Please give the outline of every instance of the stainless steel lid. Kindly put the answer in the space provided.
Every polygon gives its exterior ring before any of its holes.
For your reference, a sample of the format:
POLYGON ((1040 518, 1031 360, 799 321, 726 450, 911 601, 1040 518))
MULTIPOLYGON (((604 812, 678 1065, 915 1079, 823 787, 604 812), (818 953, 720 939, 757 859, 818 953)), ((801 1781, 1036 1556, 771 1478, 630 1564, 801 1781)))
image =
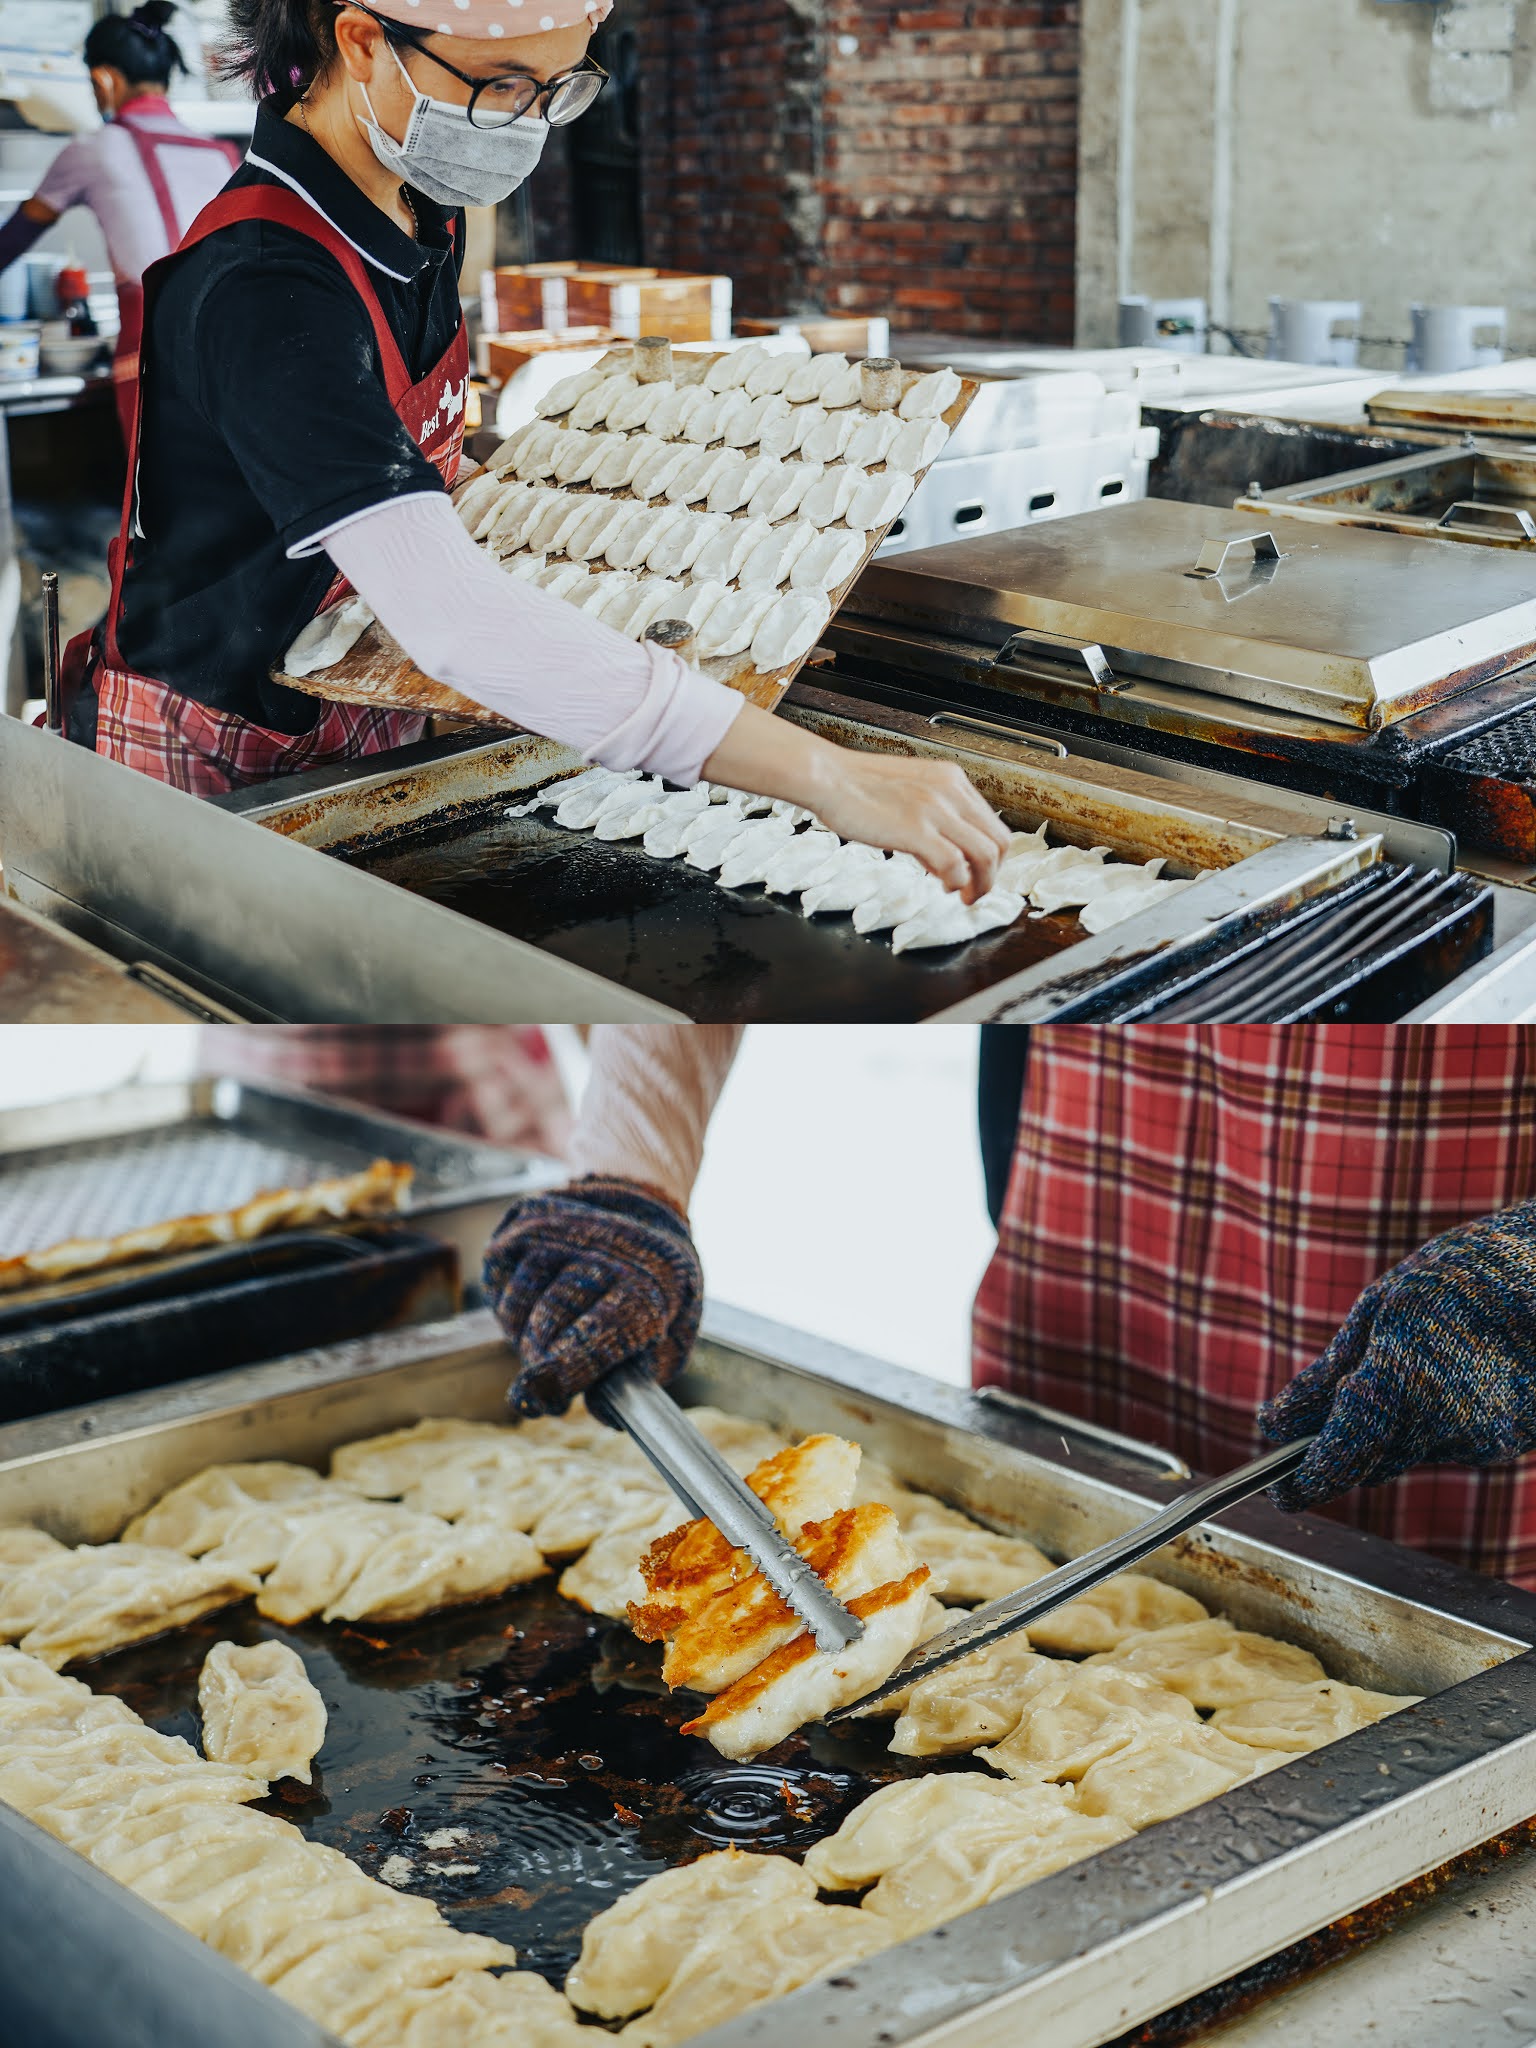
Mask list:
POLYGON ((1048 656, 1081 648, 1099 688, 1147 677, 1335 724, 1372 730, 1465 688, 1507 673, 1536 656, 1536 565, 1527 558, 1433 540, 1150 500, 872 563, 844 604, 843 618, 879 619, 915 635, 955 636, 1026 655, 1035 641, 1048 656))

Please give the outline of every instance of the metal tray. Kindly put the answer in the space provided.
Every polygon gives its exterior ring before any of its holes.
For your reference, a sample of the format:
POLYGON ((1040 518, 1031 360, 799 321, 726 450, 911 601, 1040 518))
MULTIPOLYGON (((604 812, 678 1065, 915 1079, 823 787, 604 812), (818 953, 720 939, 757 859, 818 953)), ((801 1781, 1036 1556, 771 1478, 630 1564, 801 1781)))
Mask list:
MULTIPOLYGON (((1279 1770, 1004 1900, 699 2038, 714 2048, 761 2048, 804 2037, 843 2048, 972 2047, 1092 2048, 1528 1820, 1536 1805, 1536 1599, 1327 1522, 1281 1518, 1263 1502, 1246 1505, 1159 1555, 1155 1570, 1237 1620, 1319 1649, 1334 1672, 1356 1683, 1433 1695, 1416 1708, 1279 1770)), ((482 1314, 0 1430, 0 1519, 34 1519, 70 1540, 102 1540, 175 1481, 222 1457, 322 1458, 337 1442, 430 1415, 497 1416, 508 1368, 491 1319, 482 1314)), ((1133 1451, 715 1305, 682 1390, 795 1433, 828 1428, 856 1437, 910 1480, 1066 1556, 1122 1530, 1182 1484, 1133 1451)), ((375 1689, 398 1719, 414 1651, 458 1630, 464 1677, 507 1649, 497 1609, 470 1609, 378 1641, 375 1689)), ((504 1791, 525 1803, 525 1863, 546 1900, 570 1877, 573 1835, 549 1826, 548 1801, 596 1810, 576 1755, 569 1776, 504 1791)), ((136 1905, 103 1879, 71 1866, 106 1942, 136 1905)), ((355 1810, 390 1796, 362 1752, 340 1757, 339 1786, 355 1810)), ((185 1962, 183 1938, 136 1915, 143 1942, 171 1980, 185 1962)), ((534 1906, 524 1891, 474 1909, 510 1941, 534 1906)), ((455 1688, 438 1685, 432 1771, 452 1748, 455 1688)), ((540 1645, 526 1636, 512 1647, 537 1691, 540 1645)), ((517 1719, 500 1699, 503 1752, 519 1761, 517 1719)), ((335 1661, 367 1661, 339 1630, 327 1632, 335 1661)), ((433 1891, 451 1919, 465 1910, 448 1878, 433 1891)), ((22 1825, 0 1816, 0 1853, 22 1825)), ((374 1849, 399 1817, 377 1813, 374 1849)), ((294 2014, 292 2040, 313 2040, 313 2028, 294 2014)), ((436 1777, 410 1797, 438 1798, 436 1777)), ((58 1867, 36 1861, 40 1884, 58 1867)))
POLYGON ((1536 452, 1475 445, 1449 450, 1429 450, 1236 501, 1235 510, 1261 519, 1272 511, 1326 525, 1346 525, 1505 549, 1536 549, 1536 452))
POLYGON ((1536 653, 1536 567, 1484 551, 1430 546, 1397 536, 1315 526, 1161 500, 1149 500, 877 562, 862 577, 844 607, 843 624, 877 619, 931 636, 953 636, 1052 656, 1095 697, 1158 680, 1333 725, 1375 731, 1456 693, 1514 670, 1536 653))
POLYGON ((254 1085, 229 1078, 125 1088, 0 1113, 0 1255, 14 1256, 76 1237, 107 1236, 161 1220, 239 1206, 258 1192, 358 1172, 380 1156, 411 1165, 416 1172, 405 1215, 432 1220, 435 1231, 458 1245, 468 1273, 475 1271, 488 1232, 513 1197, 558 1176, 554 1163, 302 1091, 254 1085))

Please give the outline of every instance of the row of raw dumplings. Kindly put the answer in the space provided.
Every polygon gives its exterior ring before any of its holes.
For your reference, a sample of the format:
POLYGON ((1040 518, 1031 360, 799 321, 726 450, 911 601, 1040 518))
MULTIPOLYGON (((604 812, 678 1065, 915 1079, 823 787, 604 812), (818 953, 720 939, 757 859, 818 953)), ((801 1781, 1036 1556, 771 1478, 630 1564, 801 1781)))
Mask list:
MULTIPOLYGON (((632 500, 675 506, 700 505, 716 516, 742 512, 775 524, 795 517, 825 529, 840 525, 861 536, 877 532, 899 513, 916 486, 911 470, 892 466, 874 471, 858 464, 748 455, 736 449, 677 447, 645 434, 623 437, 565 431, 537 423, 514 434, 492 458, 485 475, 472 481, 456 500, 467 525, 482 526, 496 500, 505 484, 591 485, 594 491, 626 491, 632 500)), ((592 499, 566 500, 567 505, 591 507, 592 499)))
POLYGON ((1190 885, 1161 877, 1161 858, 1140 865, 1110 862, 1108 848, 1050 847, 1044 823, 1033 833, 1014 833, 991 890, 972 906, 947 889, 912 857, 843 841, 800 808, 703 783, 690 790, 668 791, 661 778, 641 778, 638 771, 592 770, 548 787, 507 813, 514 818, 551 808, 558 824, 610 841, 638 840, 652 859, 682 858, 729 889, 761 884, 770 895, 799 895, 803 915, 848 913, 859 933, 891 932, 894 952, 957 944, 1016 922, 1030 906, 1042 914, 1078 907, 1085 930, 1100 932, 1190 885))

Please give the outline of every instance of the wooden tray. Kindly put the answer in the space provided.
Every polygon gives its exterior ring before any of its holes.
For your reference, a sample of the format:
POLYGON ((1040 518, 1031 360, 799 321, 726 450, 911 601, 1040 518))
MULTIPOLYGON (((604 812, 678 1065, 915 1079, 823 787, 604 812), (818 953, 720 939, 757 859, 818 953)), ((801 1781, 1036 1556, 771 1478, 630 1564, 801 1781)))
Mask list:
MULTIPOLYGON (((300 680, 276 670, 274 681, 322 699, 476 722, 508 724, 465 695, 422 674, 381 625, 369 627, 348 655, 332 666, 300 680)), ((771 672, 759 671, 746 656, 704 660, 696 664, 703 672, 739 691, 751 702, 768 711, 775 710, 810 654, 787 668, 771 672)), ((863 559, 850 577, 828 597, 834 615, 901 514, 900 510, 886 526, 871 534, 863 559)), ((701 382, 723 351, 676 357, 677 381, 686 385, 701 382)), ((961 394, 943 417, 952 434, 981 388, 975 379, 961 378, 961 394)), ((610 351, 598 367, 615 371, 629 365, 632 353, 627 346, 610 351)), ((903 373, 904 392, 928 372, 911 371, 903 373)), ((594 495, 587 484, 564 486, 574 496, 594 495)), ((621 501, 633 498, 627 490, 601 494, 621 501)), ((914 477, 914 494, 927 473, 926 468, 914 477)))

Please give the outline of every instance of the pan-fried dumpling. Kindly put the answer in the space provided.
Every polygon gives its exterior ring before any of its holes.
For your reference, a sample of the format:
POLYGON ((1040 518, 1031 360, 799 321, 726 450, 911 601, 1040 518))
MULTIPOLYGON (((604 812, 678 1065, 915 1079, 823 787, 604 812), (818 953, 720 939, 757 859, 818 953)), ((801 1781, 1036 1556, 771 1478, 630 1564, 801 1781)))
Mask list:
POLYGON ((299 1963, 268 1980, 278 1994, 343 2039, 406 1990, 443 1984, 467 1970, 516 1964, 516 1951, 488 1937, 459 1933, 446 1926, 413 1928, 403 1937, 397 1927, 387 1926, 359 1933, 340 1932, 299 1963))
POLYGON ((492 1598, 543 1573, 546 1568, 541 1550, 526 1534, 492 1521, 467 1517, 455 1524, 433 1524, 426 1517, 412 1518, 412 1525, 378 1546, 343 1592, 325 1611, 325 1620, 407 1621, 444 1607, 492 1598))
POLYGON ((567 2000, 535 1972, 519 1972, 498 1975, 478 1971, 461 1973, 439 1987, 402 1991, 370 2021, 350 2030, 348 2048, 515 2048, 591 2048, 591 2031, 580 2026, 567 2000))
POLYGON ((621 2039, 632 2048, 670 2048, 768 1999, 784 1995, 834 1970, 843 1969, 891 1944, 892 1932, 876 1917, 849 1907, 811 1903, 788 1908, 762 1907, 744 1912, 734 1925, 695 1945, 654 2008, 625 2028, 621 2039))
POLYGON ((566 1980, 566 1994, 574 2006, 601 2019, 622 2018, 653 2005, 661 1997, 693 1948, 722 1929, 729 1930, 741 1914, 766 1906, 782 1908, 815 1902, 816 1878, 788 1858, 726 1849, 659 1873, 594 1918, 584 1930, 580 1957, 566 1980))
POLYGON ((1138 1831, 1221 1794, 1280 1759, 1277 1755, 1261 1762, 1260 1753, 1197 1721, 1184 1726, 1158 1726, 1096 1761, 1084 1774, 1078 1787, 1078 1806, 1083 1813, 1110 1817, 1138 1831))
POLYGON ((159 1635, 231 1604, 258 1590, 255 1575, 229 1569, 209 1559, 193 1561, 178 1552, 164 1550, 92 1573, 84 1582, 59 1582, 59 1598, 50 1601, 21 1640, 22 1650, 57 1669, 159 1635))
POLYGON ((835 1652, 820 1651, 808 1630, 801 1633, 712 1700, 704 1713, 683 1726, 683 1733, 703 1735, 725 1756, 743 1760, 775 1746, 798 1728, 820 1720, 840 1706, 852 1703, 886 1679, 919 1640, 926 1616, 929 1572, 921 1565, 902 1578, 846 1602, 851 1613, 865 1624, 857 1642, 835 1652))
POLYGON ((307 1520, 262 1586, 257 1600, 258 1612, 288 1627, 324 1612, 336 1603, 371 1557, 399 1531, 403 1520, 408 1527, 419 1522, 428 1530, 433 1525, 401 1508, 382 1504, 367 1506, 360 1502, 307 1520))
POLYGON ((564 1559, 578 1555, 619 1519, 670 1495, 659 1478, 637 1474, 619 1483, 613 1470, 594 1460, 572 1477, 539 1518, 531 1532, 533 1542, 545 1558, 564 1559))
MULTIPOLYGON (((505 1425, 464 1421, 456 1418, 428 1417, 411 1426, 340 1446, 331 1454, 331 1481, 371 1498, 398 1499, 437 1467, 477 1454, 489 1463, 518 1448, 518 1432, 505 1425)), ((610 770, 592 772, 551 786, 544 794, 549 799, 573 792, 577 782, 589 787, 610 770)))
POLYGON ((1157 1734, 1166 1726, 1197 1726, 1197 1717, 1187 1701, 1139 1673, 1046 1664, 1038 1674, 1026 1673, 1022 1682, 1026 1693, 1017 1727, 999 1743, 978 1753, 991 1766, 1023 1781, 1079 1779, 1091 1765, 1150 1731, 1157 1734))
POLYGON ((1053 1610, 1030 1626, 1030 1639, 1037 1648, 1055 1655, 1086 1656, 1113 1650, 1130 1635, 1208 1618, 1201 1602, 1157 1580, 1127 1572, 1109 1580, 1053 1610))
POLYGON ((940 1669, 909 1687, 889 1746, 893 1752, 914 1757, 963 1753, 1004 1740, 1018 1726, 1033 1687, 1058 1668, 1033 1649, 1021 1630, 940 1669))
POLYGON ((960 377, 952 370, 945 368, 921 377, 909 388, 899 405, 900 417, 906 421, 937 419, 947 413, 961 395, 962 386, 960 377))
POLYGON ((1209 1725, 1233 1740, 1260 1751, 1299 1753, 1310 1751, 1418 1703, 1418 1696, 1391 1696, 1327 1679, 1309 1684, 1299 1684, 1217 1710, 1209 1725))
POLYGON ((750 651, 753 665, 763 673, 788 667, 802 660, 817 644, 833 612, 830 600, 818 590, 794 590, 779 594, 754 635, 750 651))
POLYGON ((233 1523, 254 1504, 282 1502, 331 1494, 335 1489, 312 1468, 275 1461, 211 1466, 171 1489, 155 1505, 128 1523, 123 1541, 179 1550, 193 1557, 221 1544, 233 1523))
POLYGON ((1141 1674, 1206 1710, 1238 1705, 1246 1700, 1271 1697, 1278 1685, 1309 1684, 1328 1676, 1317 1659, 1303 1648, 1255 1633, 1237 1630, 1229 1621, 1215 1618, 1166 1627, 1128 1638, 1114 1650, 1091 1658, 1086 1669, 1100 1667, 1141 1674))
POLYGON ((949 1602, 967 1605, 986 1603, 1038 1580, 1056 1568, 1051 1560, 1030 1542, 997 1534, 932 1498, 919 1496, 917 1506, 902 1520, 916 1553, 933 1568, 935 1595, 949 1602))
POLYGON ((1061 1788, 1023 1788, 981 1773, 958 1772, 905 1778, 882 1788, 858 1804, 833 1834, 812 1845, 804 1857, 804 1869, 823 1892, 847 1892, 871 1885, 911 1854, 958 1827, 999 1814, 1040 1813, 1053 1802, 1063 1811, 1071 1810, 1071 1793, 1061 1788))
POLYGON ((272 1640, 244 1647, 225 1641, 215 1644, 204 1660, 197 1685, 205 1754, 213 1761, 247 1767, 270 1783, 286 1777, 308 1785, 312 1780, 311 1766, 324 1741, 327 1719, 325 1706, 299 1655, 287 1645, 272 1640))
POLYGON ((1127 1838, 1133 1830, 1120 1816, 1092 1816, 1071 1810, 1051 1812, 1035 1827, 1024 1817, 1002 1811, 965 1823, 902 1860, 865 1898, 861 1910, 889 1925, 892 1940, 902 1940, 994 1900, 1127 1838))

